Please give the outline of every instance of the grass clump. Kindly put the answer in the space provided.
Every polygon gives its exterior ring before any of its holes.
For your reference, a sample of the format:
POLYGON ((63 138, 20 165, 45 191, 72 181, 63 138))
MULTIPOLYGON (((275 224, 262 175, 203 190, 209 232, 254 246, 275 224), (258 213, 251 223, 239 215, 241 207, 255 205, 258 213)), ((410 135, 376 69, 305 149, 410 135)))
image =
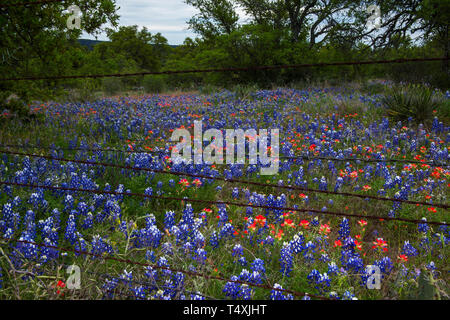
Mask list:
POLYGON ((411 120, 416 123, 430 124, 436 113, 444 109, 448 104, 442 94, 424 85, 396 85, 391 87, 387 87, 381 100, 386 108, 387 115, 396 121, 409 121, 411 120))

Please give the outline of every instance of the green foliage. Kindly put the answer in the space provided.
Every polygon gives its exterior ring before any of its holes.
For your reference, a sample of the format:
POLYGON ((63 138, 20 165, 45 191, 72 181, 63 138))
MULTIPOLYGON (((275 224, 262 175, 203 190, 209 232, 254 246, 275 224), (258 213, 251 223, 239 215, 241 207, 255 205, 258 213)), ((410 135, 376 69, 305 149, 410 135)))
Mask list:
POLYGON ((436 93, 429 87, 422 85, 397 85, 387 88, 381 101, 385 105, 388 116, 397 121, 404 121, 412 118, 416 123, 430 124, 428 123, 434 118, 433 111, 444 107, 444 100, 441 94, 436 93))
POLYGON ((231 89, 231 91, 235 93, 237 98, 242 100, 250 98, 251 94, 259 90, 258 86, 254 84, 252 85, 246 85, 238 84, 231 89))
POLYGON ((419 277, 418 286, 419 284, 418 293, 418 300, 433 300, 436 293, 436 289, 434 285, 433 284, 433 276, 430 274, 426 275, 426 271, 422 271, 419 277))
POLYGON ((117 32, 109 28, 107 32, 110 42, 103 42, 94 48, 102 52, 102 59, 108 59, 119 55, 123 56, 125 60, 133 60, 136 64, 137 68, 141 70, 153 71, 157 71, 160 69, 162 56, 167 48, 167 40, 166 40, 158 34, 157 36, 153 36, 145 27, 140 31, 138 31, 138 26, 121 26, 117 32), (157 43, 158 55, 152 44, 157 43))
POLYGON ((142 84, 146 93, 160 93, 166 90, 166 83, 162 76, 158 75, 154 76, 155 75, 149 75, 145 76, 142 82, 142 84))
POLYGON ((1 109, 4 109, 9 110, 9 113, 20 118, 25 119, 32 117, 30 110, 27 106, 25 102, 17 98, 11 98, 10 100, 6 102, 6 101, 1 104, 1 109))
POLYGON ((115 95, 120 92, 121 92, 122 88, 122 83, 120 79, 113 77, 111 78, 104 78, 102 81, 102 87, 106 94, 111 95, 115 95))
POLYGON ((416 284, 416 288, 410 291, 407 297, 408 299, 419 300, 433 300, 437 298, 438 293, 439 289, 436 282, 433 278, 433 276, 430 272, 426 270, 422 270, 416 284))

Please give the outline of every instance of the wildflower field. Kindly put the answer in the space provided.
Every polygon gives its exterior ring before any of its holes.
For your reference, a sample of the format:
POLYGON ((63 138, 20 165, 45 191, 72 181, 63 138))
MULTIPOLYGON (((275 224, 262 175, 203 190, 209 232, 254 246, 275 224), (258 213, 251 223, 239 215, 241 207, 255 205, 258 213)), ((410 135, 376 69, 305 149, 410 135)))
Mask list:
POLYGON ((450 193, 450 124, 436 112, 432 123, 421 125, 411 121, 396 122, 387 117, 381 95, 343 88, 326 88, 259 90, 242 97, 226 90, 210 94, 156 95, 106 98, 90 103, 43 103, 30 106, 39 117, 28 124, 20 123, 3 113, 0 134, 0 299, 331 299, 449 299, 448 252, 450 236, 448 201, 450 193), (204 128, 280 129, 280 167, 277 175, 260 175, 260 164, 206 165, 176 164, 171 161, 171 133, 178 128, 192 129, 195 120, 202 120, 204 128), (78 268, 79 279, 67 272, 78 268), (376 270, 381 271, 377 287, 376 270))

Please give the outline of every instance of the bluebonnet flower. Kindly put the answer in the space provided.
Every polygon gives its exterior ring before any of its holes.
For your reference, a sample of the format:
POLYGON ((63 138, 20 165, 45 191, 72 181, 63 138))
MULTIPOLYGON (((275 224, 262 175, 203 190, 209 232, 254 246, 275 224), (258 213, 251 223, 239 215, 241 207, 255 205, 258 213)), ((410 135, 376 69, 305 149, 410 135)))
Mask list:
POLYGON ((153 191, 152 187, 149 187, 144 190, 144 194, 148 196, 152 196, 153 195, 153 191))
POLYGON ((330 259, 328 255, 329 254, 324 253, 322 254, 321 255, 319 259, 321 262, 328 263, 326 262, 330 261, 330 259))
POLYGON ((168 261, 166 257, 163 256, 159 258, 157 262, 157 266, 160 267, 161 272, 163 275, 168 277, 171 276, 172 272, 173 271, 166 269, 170 267, 168 261))
POLYGON ((381 272, 385 274, 389 274, 392 270, 394 266, 390 258, 388 257, 384 257, 380 260, 376 260, 374 263, 374 265, 378 266, 380 268, 381 272))
POLYGON ((181 220, 183 224, 185 224, 191 228, 193 227, 194 223, 194 216, 193 209, 191 205, 192 204, 187 204, 184 210, 183 209, 183 214, 181 220))
POLYGON ((88 212, 88 207, 86 203, 84 202, 80 202, 77 207, 78 211, 81 215, 86 215, 88 212))
MULTIPOLYGON (((93 238, 91 245, 92 245, 91 253, 95 255, 97 255, 103 256, 106 254, 111 254, 113 253, 113 249, 111 245, 106 242, 100 235, 95 235, 93 238)), ((96 258, 95 256, 93 257, 96 258)))
POLYGON ((312 262, 315 260, 314 255, 314 254, 316 250, 316 245, 311 241, 310 241, 304 246, 304 250, 303 255, 306 261, 308 262, 312 262))
POLYGON ((210 244, 213 248, 217 248, 219 245, 219 239, 215 231, 214 230, 210 238, 210 244))
POLYGON ((232 256, 235 257, 239 257, 243 255, 243 248, 241 244, 237 244, 233 247, 232 252, 232 256))
POLYGON ((238 188, 234 187, 236 188, 233 188, 232 193, 232 198, 234 199, 238 199, 239 197, 239 192, 238 188))
POLYGON ((194 243, 194 246, 198 248, 203 247, 205 244, 205 238, 201 232, 197 230, 198 231, 195 231, 193 239, 194 243))
POLYGON ((224 225, 229 220, 226 208, 222 206, 221 206, 218 211, 218 215, 219 219, 218 224, 219 227, 224 225))
POLYGON ((333 299, 338 300, 340 299, 339 295, 336 293, 338 292, 332 291, 329 293, 329 298, 333 299))
POLYGON ((323 175, 322 178, 320 180, 319 186, 319 190, 321 190, 326 191, 327 189, 327 182, 325 177, 323 175))
POLYGON ((172 255, 173 253, 173 246, 170 242, 166 242, 161 245, 161 252, 168 255, 172 255))
POLYGON ((80 237, 76 243, 75 244, 75 254, 76 256, 85 255, 84 252, 87 252, 88 250, 86 241, 82 238, 80 237))
POLYGON ((349 223, 347 218, 343 218, 342 223, 341 221, 339 232, 338 230, 339 235, 338 239, 344 239, 350 236, 350 228, 349 223))
POLYGON ((250 279, 251 274, 247 269, 243 269, 240 274, 239 277, 240 280, 243 281, 247 281, 247 283, 250 279))
POLYGON ((242 266, 247 266, 247 261, 245 257, 243 256, 238 259, 238 263, 242 266))
POLYGON ((432 261, 426 265, 426 269, 430 271, 433 275, 433 277, 437 278, 438 275, 436 271, 436 267, 434 261, 432 261))
POLYGON ((335 262, 332 262, 328 263, 328 274, 331 275, 335 275, 333 274, 337 275, 339 273, 339 269, 335 262))
POLYGON ((251 266, 251 270, 255 272, 260 272, 258 273, 264 274, 265 272, 264 261, 261 259, 257 258, 252 262, 251 266))
POLYGON ((221 229, 219 235, 219 239, 230 238, 234 237, 234 228, 230 223, 226 223, 221 229))
POLYGON ((164 223, 165 227, 167 230, 171 230, 171 229, 175 224, 175 212, 171 211, 167 211, 164 218, 164 223))
POLYGON ((129 287, 132 288, 132 283, 133 279, 132 270, 131 272, 127 272, 125 269, 121 275, 120 274, 120 279, 122 282, 123 283, 129 287))
POLYGON ((250 300, 252 296, 253 292, 253 290, 246 284, 242 284, 239 291, 238 296, 239 297, 244 300, 250 300))
POLYGON ((179 291, 184 287, 185 276, 184 274, 180 272, 176 272, 173 277, 173 280, 174 288, 176 288, 178 292, 179 291))
POLYGON ((402 249, 401 253, 409 257, 412 256, 417 256, 418 254, 418 253, 417 249, 412 246, 409 241, 405 241, 403 246, 402 249))
POLYGON ((293 252, 294 253, 296 254, 301 252, 304 248, 303 246, 304 242, 304 237, 302 233, 300 231, 298 234, 294 235, 294 236, 290 243, 290 246, 293 252))
POLYGON ((120 280, 116 278, 112 278, 111 280, 106 279, 104 285, 103 283, 102 288, 105 292, 108 298, 112 299, 114 296, 114 291, 118 285, 119 281, 120 280))
POLYGON ((153 250, 147 250, 145 256, 146 260, 150 261, 154 263, 156 260, 156 258, 153 250))
POLYGON ((76 242, 77 238, 76 234, 77 232, 75 218, 75 216, 71 214, 68 219, 66 229, 64 238, 70 242, 72 244, 74 244, 76 242))
POLYGON ((421 220, 425 222, 426 223, 419 224, 418 227, 419 232, 426 233, 429 229, 428 224, 426 222, 427 220, 424 216, 421 220))
POLYGON ((270 296, 270 300, 293 300, 293 296, 290 294, 284 294, 280 291, 278 291, 283 289, 283 287, 277 283, 275 283, 273 288, 271 291, 270 296), (279 289, 280 290, 275 290, 275 289, 279 289))
POLYGON ((342 177, 338 177, 336 180, 335 189, 334 187, 334 192, 337 192, 341 187, 344 183, 344 181, 342 177))
POLYGON ((64 209, 67 213, 68 212, 73 209, 74 203, 74 199, 71 195, 67 195, 65 198, 64 205, 65 206, 64 209))
POLYGON ((292 249, 289 243, 284 243, 280 253, 280 267, 281 267, 280 271, 283 275, 288 276, 292 270, 293 264, 293 260, 292 249))
MULTIPOLYGON (((320 224, 319 221, 318 217, 317 216, 315 217, 311 220, 311 225, 314 226, 318 226, 320 224)), ((326 211, 326 206, 325 208, 324 206, 325 210, 322 209, 322 211, 326 211)))
POLYGON ((157 288, 157 281, 159 277, 158 278, 158 273, 154 268, 150 266, 147 266, 143 269, 145 269, 145 273, 144 274, 150 281, 150 289, 152 290, 156 288, 157 288))
POLYGON ((261 273, 257 271, 253 271, 248 278, 248 282, 256 284, 262 284, 263 280, 262 279, 263 277, 261 273))
POLYGON ((203 295, 202 296, 200 292, 197 292, 194 294, 191 293, 190 295, 190 299, 193 300, 206 300, 206 299, 203 295))
POLYGON ((331 280, 326 272, 322 274, 315 269, 313 269, 309 275, 307 277, 309 283, 314 284, 316 289, 317 289, 322 293, 327 291, 331 284, 331 280))
POLYGON ((263 241, 263 244, 266 245, 273 245, 275 240, 271 236, 267 236, 263 241))
POLYGON ((238 298, 240 287, 240 285, 234 281, 238 281, 238 279, 236 276, 232 276, 231 279, 233 282, 227 282, 224 287, 223 291, 227 297, 229 297, 234 300, 238 298))
POLYGON ((344 300, 357 300, 356 296, 351 292, 347 290, 346 290, 343 295, 342 298, 344 300))
POLYGON ((207 251, 202 248, 200 248, 195 250, 195 259, 198 263, 203 264, 205 263, 207 256, 207 251))
POLYGON ((85 229, 89 229, 93 227, 93 224, 94 220, 93 216, 91 212, 88 212, 86 216, 82 225, 82 228, 85 229))
POLYGON ((131 289, 134 295, 137 300, 144 300, 146 297, 145 288, 142 286, 138 286, 131 288, 131 289))

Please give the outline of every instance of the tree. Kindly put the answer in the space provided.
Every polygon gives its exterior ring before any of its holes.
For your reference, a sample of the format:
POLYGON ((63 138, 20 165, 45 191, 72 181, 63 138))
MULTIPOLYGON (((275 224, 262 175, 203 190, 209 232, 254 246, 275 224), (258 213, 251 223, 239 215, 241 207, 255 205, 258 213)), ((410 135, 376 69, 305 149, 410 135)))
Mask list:
POLYGON ((137 66, 140 70, 153 71, 158 71, 161 66, 161 61, 168 52, 167 40, 159 34, 153 35, 144 27, 140 32, 138 29, 138 25, 133 26, 122 26, 116 31, 112 29, 107 29, 107 34, 110 41, 102 43, 95 48, 98 50, 109 54, 102 56, 105 59, 119 55, 123 55, 126 59, 135 61, 137 66))
MULTIPOLYGON (((41 75, 53 76, 65 74, 72 69, 73 64, 71 60, 74 56, 70 52, 77 47, 74 43, 83 31, 93 35, 100 34, 102 26, 106 23, 116 26, 118 20, 116 0, 75 0, 70 3, 79 6, 82 12, 81 25, 81 30, 68 30, 67 21, 71 13, 67 12, 65 6, 61 3, 48 3, 2 8, 0 16, 0 45, 3 57, 5 52, 14 53, 0 65, 0 71, 4 77, 13 77, 41 75)), ((8 90, 17 94, 25 100, 32 92, 31 88, 40 89, 45 85, 50 88, 55 86, 56 81, 43 81, 35 84, 20 82, 0 82, 0 90, 8 90)))
POLYGON ((229 0, 185 0, 186 3, 198 9, 200 13, 191 18, 188 22, 191 29, 202 36, 205 40, 212 39, 221 34, 229 34, 237 28, 237 24, 239 17, 235 10, 235 5, 229 0))

